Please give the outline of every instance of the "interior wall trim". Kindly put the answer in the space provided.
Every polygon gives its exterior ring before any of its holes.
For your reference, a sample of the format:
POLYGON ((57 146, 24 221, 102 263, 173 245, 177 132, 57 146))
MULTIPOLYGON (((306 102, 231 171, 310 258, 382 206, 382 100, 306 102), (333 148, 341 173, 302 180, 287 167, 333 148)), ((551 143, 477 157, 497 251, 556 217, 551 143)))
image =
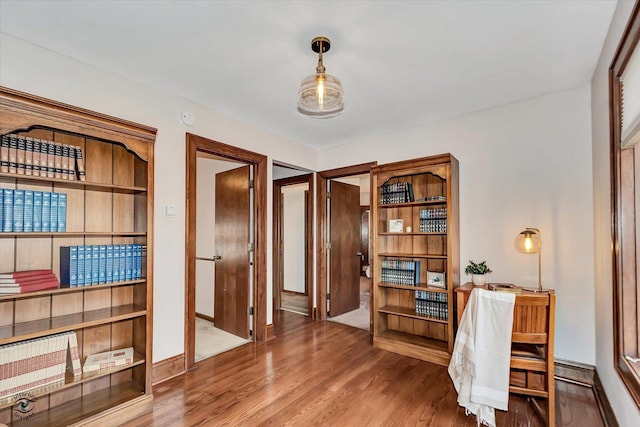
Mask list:
POLYGON ((157 384, 170 379, 176 377, 185 373, 184 366, 185 368, 185 354, 182 353, 166 359, 153 363, 152 372, 152 383, 154 386, 157 384))

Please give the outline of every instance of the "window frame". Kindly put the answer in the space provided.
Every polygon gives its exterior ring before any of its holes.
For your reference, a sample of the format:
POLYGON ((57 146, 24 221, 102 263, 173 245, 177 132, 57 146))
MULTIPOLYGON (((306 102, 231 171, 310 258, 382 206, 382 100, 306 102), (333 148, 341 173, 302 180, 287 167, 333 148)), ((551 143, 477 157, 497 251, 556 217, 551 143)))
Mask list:
MULTIPOLYGON (((629 237, 623 234, 624 207, 622 197, 629 188, 624 186, 624 178, 621 173, 621 160, 622 156, 621 139, 622 109, 622 85, 620 79, 635 49, 640 49, 640 2, 636 2, 609 69, 610 130, 611 158, 611 173, 612 233, 613 243, 612 248, 613 290, 614 362, 615 368, 636 404, 640 409, 640 363, 630 361, 625 358, 625 351, 631 340, 639 353, 638 340, 640 332, 639 324, 638 295, 640 290, 637 285, 639 275, 635 254, 631 263, 635 271, 635 288, 632 293, 624 279, 625 265, 621 248, 629 241, 629 237), (628 314, 631 309, 635 314, 635 319, 629 320, 628 314), (625 283, 627 288, 625 299, 625 283), (625 308, 627 315, 625 321, 625 308)), ((640 195, 640 188, 634 188, 634 194, 640 195)), ((636 228, 634 239, 639 238, 636 228)), ((640 173, 637 168, 634 173, 640 173)), ((640 212, 635 212, 636 217, 640 212)), ((628 263, 625 267, 630 268, 628 263)))

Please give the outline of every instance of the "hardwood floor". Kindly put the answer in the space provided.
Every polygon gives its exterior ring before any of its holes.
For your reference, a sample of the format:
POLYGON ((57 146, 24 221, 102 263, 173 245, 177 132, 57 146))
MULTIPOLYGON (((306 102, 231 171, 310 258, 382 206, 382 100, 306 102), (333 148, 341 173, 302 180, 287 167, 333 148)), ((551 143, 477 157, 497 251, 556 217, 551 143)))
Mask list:
MULTIPOLYGON (((456 401, 457 396, 445 368, 374 348, 370 344, 370 332, 331 322, 315 322, 302 315, 281 311, 276 323, 276 340, 249 344, 200 362, 195 369, 186 374, 155 386, 153 411, 125 425, 130 426, 215 426, 219 425, 356 426, 476 426, 475 416, 466 416, 456 401)), ((557 424, 561 426, 603 426, 591 389, 557 381, 557 424)), ((524 399, 511 396, 508 412, 496 411, 498 426, 540 426, 544 425, 524 399)))

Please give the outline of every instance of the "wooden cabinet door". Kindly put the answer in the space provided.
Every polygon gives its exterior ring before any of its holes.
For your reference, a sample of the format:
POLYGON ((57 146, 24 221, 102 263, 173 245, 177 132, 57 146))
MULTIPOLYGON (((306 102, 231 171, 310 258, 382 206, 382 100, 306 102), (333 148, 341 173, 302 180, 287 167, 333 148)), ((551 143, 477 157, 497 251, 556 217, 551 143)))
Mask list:
POLYGON ((330 306, 329 315, 333 317, 357 309, 360 304, 359 292, 360 240, 360 189, 356 186, 335 181, 331 181, 330 224, 330 306))
POLYGON ((250 241, 250 197, 249 182, 250 178, 249 165, 232 170, 216 174, 215 185, 215 240, 217 255, 221 257, 215 264, 214 307, 214 325, 219 328, 243 338, 249 338, 249 296, 250 264, 248 248, 250 241))

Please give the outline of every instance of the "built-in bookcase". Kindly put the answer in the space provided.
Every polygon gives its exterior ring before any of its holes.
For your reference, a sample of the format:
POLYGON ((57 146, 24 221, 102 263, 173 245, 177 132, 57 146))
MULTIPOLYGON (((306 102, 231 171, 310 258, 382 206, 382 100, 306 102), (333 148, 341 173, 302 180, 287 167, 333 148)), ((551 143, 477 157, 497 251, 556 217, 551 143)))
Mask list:
POLYGON ((0 188, 63 192, 67 194, 67 232, 40 233, 0 233, 0 272, 51 268, 60 278, 60 246, 84 245, 143 244, 143 279, 12 295, 0 296, 0 346, 66 331, 75 331, 78 338, 81 362, 90 354, 128 347, 135 349, 134 363, 92 375, 77 376, 67 375, 65 382, 30 391, 33 402, 27 417, 15 408, 15 396, 0 401, 0 422, 14 426, 27 425, 116 425, 149 409, 151 403, 152 267, 153 146, 156 130, 151 128, 0 87, 0 133, 24 136, 78 146, 82 149, 86 173, 86 181, 60 179, 0 173, 0 188))
POLYGON ((374 332, 373 343, 376 347, 447 366, 453 348, 454 332, 454 298, 453 289, 459 285, 458 160, 448 154, 374 166, 371 171, 373 197, 372 224, 374 263, 373 275, 374 293, 374 332))

